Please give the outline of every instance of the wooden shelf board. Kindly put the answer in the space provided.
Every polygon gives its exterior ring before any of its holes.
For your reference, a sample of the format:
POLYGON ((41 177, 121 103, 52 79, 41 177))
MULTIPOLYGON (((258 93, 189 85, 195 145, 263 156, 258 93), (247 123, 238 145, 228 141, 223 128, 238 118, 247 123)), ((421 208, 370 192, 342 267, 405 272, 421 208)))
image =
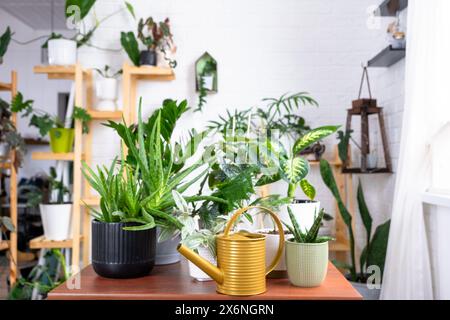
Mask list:
POLYGON ((10 240, 1 240, 0 243, 0 251, 6 250, 9 249, 10 242, 8 241, 10 240))
POLYGON ((5 162, 2 160, 1 159, 0 165, 0 169, 10 169, 11 167, 11 163, 9 162, 5 162))
POLYGON ((99 120, 117 119, 121 119, 123 115, 123 112, 121 111, 98 111, 90 109, 88 112, 91 115, 92 119, 99 120))
POLYGON ((9 83, 6 83, 0 82, 0 91, 11 91, 12 87, 13 86, 9 83))
POLYGON ((363 172, 362 172, 361 168, 344 168, 342 171, 342 173, 353 174, 372 174, 389 173, 393 173, 392 171, 386 168, 367 169, 367 171, 363 172))
POLYGON ((32 155, 32 159, 35 160, 54 160, 73 161, 74 159, 74 154, 73 152, 67 153, 63 153, 43 152, 33 152, 32 155))
POLYGON ((368 62, 368 67, 389 67, 393 65, 402 59, 406 56, 406 50, 404 49, 395 49, 391 47, 393 46, 388 46, 368 62))
MULTIPOLYGON (((41 65, 33 67, 33 72, 39 74, 47 74, 49 79, 64 79, 69 80, 74 79, 76 69, 75 65, 64 66, 48 65, 41 65)), ((83 70, 84 74, 87 70, 83 70)))
POLYGON ((98 206, 100 202, 100 198, 98 197, 93 197, 95 196, 87 198, 82 198, 81 201, 81 205, 94 206, 98 206))
MULTIPOLYGON (((310 161, 308 161, 311 166, 320 166, 320 161, 312 160, 310 161)), ((333 161, 329 161, 329 164, 332 166, 341 166, 342 164, 341 162, 333 161)))
POLYGON ((142 66, 138 67, 134 66, 129 66, 129 73, 133 76, 137 77, 139 79, 169 81, 175 79, 175 75, 173 69, 153 66, 142 66))
MULTIPOLYGON (((43 235, 30 240, 29 245, 30 249, 39 249, 46 248, 44 249, 57 248, 72 248, 72 243, 73 243, 72 239, 57 241, 47 240, 43 235)), ((84 237, 80 236, 80 240, 84 239, 82 238, 84 237)))
POLYGON ((405 9, 408 5, 408 0, 385 0, 380 5, 375 11, 375 15, 379 16, 388 17, 395 17, 397 12, 397 11, 401 11, 405 9))

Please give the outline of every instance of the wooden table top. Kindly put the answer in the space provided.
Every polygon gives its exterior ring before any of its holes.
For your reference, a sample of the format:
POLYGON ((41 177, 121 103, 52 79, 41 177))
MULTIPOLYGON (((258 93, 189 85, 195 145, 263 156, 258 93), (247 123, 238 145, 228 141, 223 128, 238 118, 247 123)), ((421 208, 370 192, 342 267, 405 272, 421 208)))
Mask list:
MULTIPOLYGON (((186 260, 180 263, 164 266, 155 266, 150 276, 134 279, 109 279, 98 276, 90 265, 81 271, 80 284, 80 289, 69 289, 70 285, 63 284, 56 288, 48 294, 48 299, 55 300, 88 300, 92 299, 111 300, 219 300, 236 299, 259 300, 322 300, 326 299, 349 300, 358 300, 363 299, 360 295, 337 269, 329 262, 327 278, 322 286, 314 288, 302 288, 291 285, 288 279, 267 279, 267 290, 265 294, 247 297, 233 297, 216 293, 214 281, 198 282, 190 278, 186 260)), ((69 279, 69 283, 75 283, 69 279)))

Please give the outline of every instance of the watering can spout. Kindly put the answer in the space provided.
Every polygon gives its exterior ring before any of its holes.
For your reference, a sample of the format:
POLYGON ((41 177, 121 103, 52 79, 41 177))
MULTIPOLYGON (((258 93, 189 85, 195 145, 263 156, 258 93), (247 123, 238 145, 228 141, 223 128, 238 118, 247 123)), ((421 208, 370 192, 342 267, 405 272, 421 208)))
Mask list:
POLYGON ((185 257, 203 271, 210 276, 213 280, 219 284, 223 284, 224 277, 223 273, 219 268, 215 266, 205 259, 190 249, 180 243, 176 249, 185 257))

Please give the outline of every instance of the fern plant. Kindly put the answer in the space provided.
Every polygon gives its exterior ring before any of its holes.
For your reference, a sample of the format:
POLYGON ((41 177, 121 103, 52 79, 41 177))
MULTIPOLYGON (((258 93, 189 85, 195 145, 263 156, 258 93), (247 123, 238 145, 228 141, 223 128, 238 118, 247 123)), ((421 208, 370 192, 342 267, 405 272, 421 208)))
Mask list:
POLYGON ((287 224, 283 222, 283 223, 288 229, 292 233, 293 237, 290 241, 298 243, 321 243, 335 240, 334 238, 327 236, 319 236, 319 230, 322 224, 325 214, 324 210, 322 208, 319 212, 315 217, 313 224, 309 230, 301 230, 297 220, 292 212, 290 207, 288 207, 288 211, 290 219, 292 225, 287 224))

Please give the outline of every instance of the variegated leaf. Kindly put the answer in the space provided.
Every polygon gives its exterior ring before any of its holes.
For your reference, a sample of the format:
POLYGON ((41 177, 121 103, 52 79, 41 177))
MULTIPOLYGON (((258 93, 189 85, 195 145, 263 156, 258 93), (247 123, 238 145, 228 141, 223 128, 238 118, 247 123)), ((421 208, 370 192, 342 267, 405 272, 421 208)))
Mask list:
POLYGON ((304 179, 300 181, 300 186, 304 193, 309 199, 314 200, 316 193, 314 186, 313 186, 305 179, 304 179))
POLYGON ((312 130, 308 132, 303 136, 299 139, 296 142, 293 148, 294 153, 296 154, 300 152, 309 146, 330 135, 338 130, 340 126, 324 126, 312 130))
POLYGON ((285 180, 291 184, 296 184, 300 182, 304 178, 305 178, 309 171, 309 165, 308 161, 300 157, 295 157, 288 159, 282 163, 282 173, 285 180))

